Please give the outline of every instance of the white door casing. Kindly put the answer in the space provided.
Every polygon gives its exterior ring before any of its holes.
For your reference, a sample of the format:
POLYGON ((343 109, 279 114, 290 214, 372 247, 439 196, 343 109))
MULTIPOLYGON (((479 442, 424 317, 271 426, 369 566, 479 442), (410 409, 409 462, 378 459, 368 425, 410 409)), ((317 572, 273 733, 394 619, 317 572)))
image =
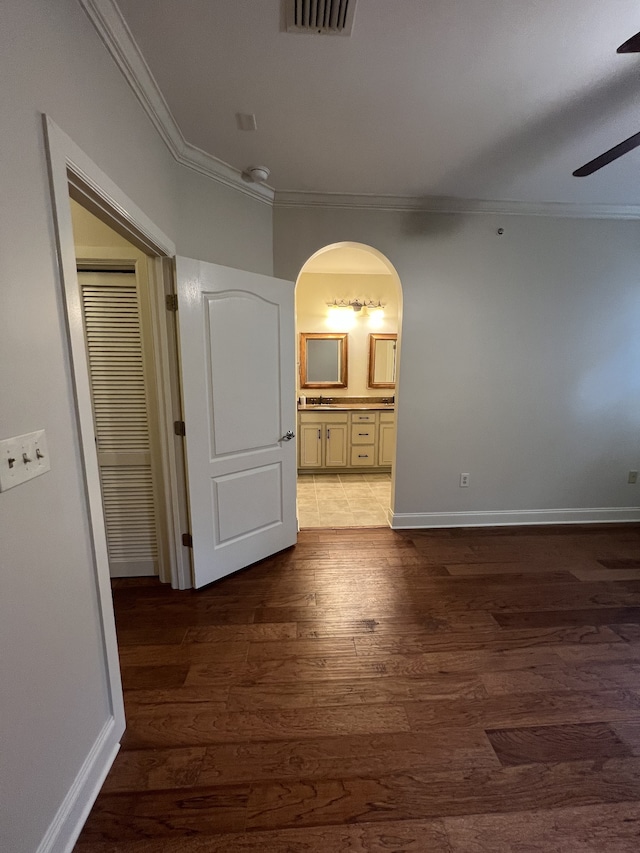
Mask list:
POLYGON ((176 258, 179 329, 195 587, 202 586, 294 544, 297 538, 296 499, 296 443, 283 437, 295 428, 294 283, 181 257, 176 258))

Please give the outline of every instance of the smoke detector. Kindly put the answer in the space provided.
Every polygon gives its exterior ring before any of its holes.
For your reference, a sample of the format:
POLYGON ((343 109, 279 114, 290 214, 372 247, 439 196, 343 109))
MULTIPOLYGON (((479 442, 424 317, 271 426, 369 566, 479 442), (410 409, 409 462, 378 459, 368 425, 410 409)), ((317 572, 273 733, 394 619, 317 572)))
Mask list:
POLYGON ((351 36, 355 11, 356 0, 284 0, 285 12, 285 30, 289 33, 303 33, 321 35, 332 35, 351 36))
POLYGON ((250 166, 245 170, 245 174, 248 178, 250 180, 255 183, 265 183, 269 177, 270 171, 268 167, 264 166, 250 166))

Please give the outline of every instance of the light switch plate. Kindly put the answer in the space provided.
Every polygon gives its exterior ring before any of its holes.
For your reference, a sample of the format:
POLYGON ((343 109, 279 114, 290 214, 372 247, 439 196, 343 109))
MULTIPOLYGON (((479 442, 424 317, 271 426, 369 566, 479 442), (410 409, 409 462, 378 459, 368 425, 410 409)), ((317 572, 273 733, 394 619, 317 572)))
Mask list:
POLYGON ((50 463, 45 431, 39 430, 34 432, 6 439, 0 440, 0 492, 4 492, 11 488, 41 475, 50 470, 50 463))

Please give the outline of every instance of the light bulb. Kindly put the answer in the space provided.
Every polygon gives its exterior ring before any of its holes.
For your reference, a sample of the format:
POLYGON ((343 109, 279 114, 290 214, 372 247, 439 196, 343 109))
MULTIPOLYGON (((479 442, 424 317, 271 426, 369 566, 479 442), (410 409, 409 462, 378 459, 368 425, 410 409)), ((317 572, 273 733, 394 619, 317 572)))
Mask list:
POLYGON ((380 306, 369 309, 369 328, 381 328, 384 322, 384 316, 385 318, 384 309, 380 306))
POLYGON ((327 325, 331 330, 342 332, 351 330, 355 324, 356 318, 352 309, 348 306, 339 305, 335 303, 329 306, 327 321, 327 325))

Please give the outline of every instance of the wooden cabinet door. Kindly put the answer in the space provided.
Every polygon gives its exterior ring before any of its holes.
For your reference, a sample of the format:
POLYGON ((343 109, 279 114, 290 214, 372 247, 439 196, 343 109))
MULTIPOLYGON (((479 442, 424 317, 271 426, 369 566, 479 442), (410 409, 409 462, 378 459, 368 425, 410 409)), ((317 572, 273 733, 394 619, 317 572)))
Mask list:
POLYGON ((348 463, 347 453, 348 449, 348 423, 330 423, 325 425, 324 429, 325 435, 325 467, 346 467, 348 463))
POLYGON ((393 462, 395 443, 395 423, 381 423, 379 427, 378 462, 379 466, 391 466, 393 462))
POLYGON ((301 423, 299 427, 299 468, 317 468, 322 466, 322 441, 323 425, 319 422, 314 423, 301 423))

